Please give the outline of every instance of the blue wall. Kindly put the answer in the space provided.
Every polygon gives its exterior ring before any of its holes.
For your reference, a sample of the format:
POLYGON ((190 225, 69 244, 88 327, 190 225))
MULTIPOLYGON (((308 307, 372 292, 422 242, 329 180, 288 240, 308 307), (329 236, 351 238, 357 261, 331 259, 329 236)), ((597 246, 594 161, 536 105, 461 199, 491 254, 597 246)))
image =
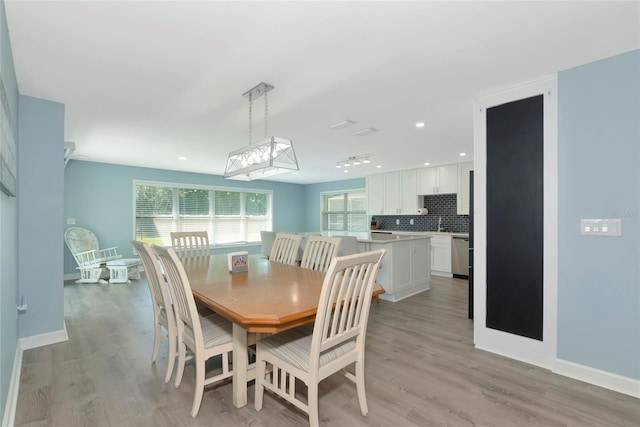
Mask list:
POLYGON ((305 226, 305 231, 317 231, 321 229, 321 199, 320 195, 322 192, 341 191, 359 189, 366 189, 366 182, 365 178, 356 178, 353 179, 313 184, 306 185, 305 194, 306 217, 305 226))
MULTIPOLYGON (((134 236, 133 213, 133 180, 140 180, 201 185, 263 189, 273 190, 273 231, 304 232, 306 210, 304 202, 305 186, 267 181, 255 181, 247 182, 227 180, 220 176, 116 165, 83 161, 71 160, 65 170, 64 218, 75 218, 77 226, 92 230, 96 235, 102 247, 117 246, 125 257, 133 256, 133 249, 130 242, 134 236)), ((64 274, 72 274, 77 272, 76 265, 70 252, 65 247, 64 264, 64 274)), ((259 253, 260 245, 246 249, 253 253, 259 253)))
POLYGON ((63 253, 62 248, 63 222, 64 166, 63 160, 64 144, 64 104, 24 96, 20 96, 19 103, 20 160, 19 164, 18 233, 19 237, 18 254, 19 292, 28 300, 28 311, 20 316, 19 329, 19 337, 26 337, 64 330, 63 270, 63 253))
POLYGON ((558 334, 557 358, 635 379, 640 379, 640 51, 637 50, 559 73, 559 168, 558 334), (622 218, 623 237, 604 237, 582 236, 578 233, 580 218, 622 218))
MULTIPOLYGON (((4 418, 4 413, 11 377, 15 353, 17 349, 18 329, 18 323, 15 310, 18 292, 18 198, 8 196, 0 191, 0 419, 4 418)), ((17 134, 18 97, 18 90, 9 37, 7 27, 4 2, 0 2, 0 71, 13 121, 10 124, 19 149, 20 142, 17 134)))

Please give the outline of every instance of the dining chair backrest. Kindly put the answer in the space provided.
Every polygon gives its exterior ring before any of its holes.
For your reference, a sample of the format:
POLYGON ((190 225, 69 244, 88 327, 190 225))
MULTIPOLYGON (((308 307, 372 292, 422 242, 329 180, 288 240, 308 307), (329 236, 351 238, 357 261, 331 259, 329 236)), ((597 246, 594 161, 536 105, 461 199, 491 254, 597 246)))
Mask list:
POLYGON ((300 235, 287 233, 277 233, 272 248, 269 259, 276 262, 294 265, 298 262, 298 251, 304 235, 300 235))
POLYGON ((372 299, 373 288, 379 267, 386 250, 382 249, 374 251, 334 258, 327 270, 320 296, 318 310, 316 315, 311 346, 309 365, 310 373, 320 368, 320 354, 347 341, 355 340, 357 353, 364 352, 364 344, 369 311, 372 299))
POLYGON ((307 238, 303 254, 302 256, 301 267, 315 270, 323 272, 327 270, 331 261, 337 254, 342 240, 336 237, 326 237, 314 235, 307 236, 307 238))
POLYGON ((163 309, 167 310, 167 317, 171 317, 171 321, 175 321, 173 318, 173 311, 171 308, 171 301, 168 288, 165 282, 162 270, 155 254, 147 243, 133 240, 132 243, 142 262, 150 291, 154 305, 154 311, 163 309))
POLYGON ((143 242, 133 240, 132 243, 142 262, 151 296, 154 314, 154 347, 152 357, 152 363, 156 361, 162 337, 162 327, 166 328, 168 341, 168 364, 165 379, 165 383, 169 381, 172 374, 176 353, 175 342, 177 335, 177 327, 173 308, 167 285, 157 257, 148 244, 143 242))
POLYGON ((266 231, 264 230, 260 232, 261 236, 262 247, 261 254, 264 256, 269 257, 271 253, 272 248, 275 238, 275 233, 272 231, 266 231))
POLYGON ((186 327, 191 329, 197 345, 203 346, 203 342, 197 343, 202 340, 202 334, 195 332, 201 330, 199 315, 187 276, 183 266, 174 249, 153 245, 153 249, 160 260, 168 283, 176 318, 178 329, 178 333, 182 335, 183 330, 186 327))
POLYGON ((356 237, 352 236, 334 236, 339 238, 341 242, 338 251, 337 256, 343 256, 356 254, 360 252, 359 243, 356 237))
POLYGON ((207 231, 192 231, 190 232, 171 232, 171 244, 179 258, 210 255, 210 244, 207 231))

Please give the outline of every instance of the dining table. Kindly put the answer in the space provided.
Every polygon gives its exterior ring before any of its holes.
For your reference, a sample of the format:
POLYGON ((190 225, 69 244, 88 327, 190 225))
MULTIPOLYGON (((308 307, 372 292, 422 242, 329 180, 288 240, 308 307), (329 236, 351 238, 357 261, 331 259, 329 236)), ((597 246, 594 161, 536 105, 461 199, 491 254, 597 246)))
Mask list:
MULTIPOLYGON (((277 333, 314 322, 325 273, 292 265, 270 261, 261 255, 250 255, 248 259, 248 271, 230 273, 226 254, 186 258, 181 260, 190 283, 194 297, 204 305, 232 322, 233 348, 232 360, 233 364, 233 404, 237 409, 247 405, 247 383, 255 379, 255 364, 248 364, 248 333, 257 333, 257 339, 263 334, 277 333)), ((374 288, 373 298, 384 293, 384 289, 377 283, 374 288)))

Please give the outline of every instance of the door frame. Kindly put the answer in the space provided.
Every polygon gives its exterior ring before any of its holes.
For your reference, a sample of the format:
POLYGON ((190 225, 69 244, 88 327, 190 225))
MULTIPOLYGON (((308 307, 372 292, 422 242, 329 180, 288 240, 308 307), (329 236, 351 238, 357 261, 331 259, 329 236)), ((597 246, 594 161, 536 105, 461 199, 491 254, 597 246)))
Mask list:
POLYGON ((558 216, 557 105, 557 74, 532 82, 476 98, 474 105, 474 343, 478 348, 549 369, 554 369, 557 351, 557 271, 558 235, 557 230, 558 216), (543 164, 543 203, 544 207, 543 220, 543 340, 539 341, 486 327, 486 274, 487 249, 486 184, 486 112, 488 108, 543 94, 543 135, 544 141, 543 164))

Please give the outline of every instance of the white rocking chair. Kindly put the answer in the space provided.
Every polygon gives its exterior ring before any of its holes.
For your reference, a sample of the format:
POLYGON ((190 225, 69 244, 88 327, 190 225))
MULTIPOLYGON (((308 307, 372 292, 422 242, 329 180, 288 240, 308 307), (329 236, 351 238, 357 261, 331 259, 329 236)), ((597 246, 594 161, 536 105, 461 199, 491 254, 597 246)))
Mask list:
POLYGON ((108 275, 106 266, 107 262, 123 258, 122 255, 118 254, 118 247, 112 247, 100 250, 97 238, 94 233, 86 229, 79 227, 72 227, 66 230, 64 237, 66 243, 69 249, 78 265, 77 269, 80 271, 81 277, 76 283, 107 283, 102 279, 108 275))

